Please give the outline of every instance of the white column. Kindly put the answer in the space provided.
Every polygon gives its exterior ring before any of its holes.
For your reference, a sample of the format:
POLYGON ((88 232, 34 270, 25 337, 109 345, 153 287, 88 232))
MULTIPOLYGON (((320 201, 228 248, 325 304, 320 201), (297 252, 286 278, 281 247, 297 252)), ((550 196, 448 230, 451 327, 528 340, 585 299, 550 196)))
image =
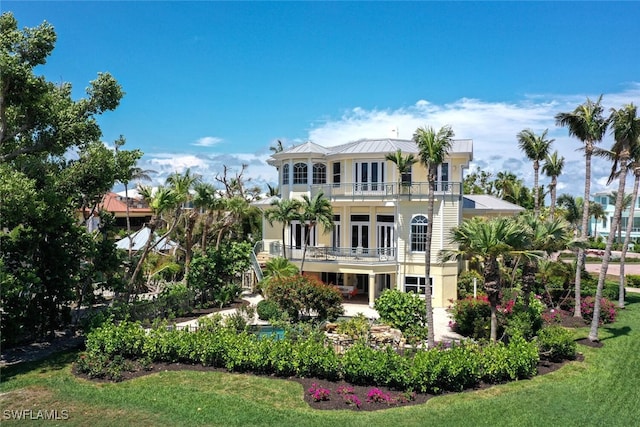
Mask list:
POLYGON ((372 309, 373 308, 375 300, 376 293, 375 280, 375 274, 369 274, 369 285, 368 289, 369 305, 372 309))

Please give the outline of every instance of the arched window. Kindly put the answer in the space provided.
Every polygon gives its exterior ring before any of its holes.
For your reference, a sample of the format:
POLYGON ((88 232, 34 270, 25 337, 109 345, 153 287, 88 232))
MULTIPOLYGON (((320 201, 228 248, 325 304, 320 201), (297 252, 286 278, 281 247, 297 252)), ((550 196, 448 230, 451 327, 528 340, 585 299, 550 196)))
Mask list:
POLYGON ((313 184, 325 184, 326 182, 326 165, 321 163, 316 163, 314 164, 313 165, 313 184))
POLYGON ((306 184, 308 179, 307 174, 307 163, 295 163, 293 167, 293 184, 306 184))
POLYGON ((289 184, 289 180, 290 168, 288 163, 285 163, 282 167, 282 183, 283 185, 287 185, 289 184))
POLYGON ((428 220, 426 216, 422 215, 418 215, 411 219, 411 236, 410 234, 411 250, 413 252, 426 252, 426 246, 427 228, 428 220))

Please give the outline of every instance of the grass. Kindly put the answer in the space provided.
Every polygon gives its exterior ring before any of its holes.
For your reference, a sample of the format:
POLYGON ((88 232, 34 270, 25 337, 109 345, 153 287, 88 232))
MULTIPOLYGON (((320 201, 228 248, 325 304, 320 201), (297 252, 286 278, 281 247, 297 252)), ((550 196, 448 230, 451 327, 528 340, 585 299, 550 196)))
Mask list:
MULTIPOLYGON (((347 426, 395 425, 402 426, 443 425, 466 426, 528 426, 551 425, 576 426, 634 426, 640 418, 640 367, 637 362, 640 351, 640 294, 628 294, 626 309, 619 314, 617 323, 601 327, 600 337, 605 346, 597 349, 579 346, 585 357, 584 362, 572 362, 556 372, 529 380, 510 383, 479 391, 439 396, 422 405, 373 412, 327 411, 312 410, 304 403, 302 387, 298 383, 248 375, 190 371, 164 372, 116 384, 91 382, 74 377, 70 367, 77 353, 60 354, 46 361, 31 363, 3 369, 0 387, 1 425, 12 425, 13 421, 7 419, 7 410, 31 409, 34 417, 38 410, 68 411, 69 420, 56 422, 60 425, 118 426, 122 425, 155 426, 162 425, 207 426, 323 426, 333 424, 347 426)), ((588 329, 576 330, 576 338, 587 337, 588 329)), ((40 421, 44 424, 53 425, 51 421, 40 421)))

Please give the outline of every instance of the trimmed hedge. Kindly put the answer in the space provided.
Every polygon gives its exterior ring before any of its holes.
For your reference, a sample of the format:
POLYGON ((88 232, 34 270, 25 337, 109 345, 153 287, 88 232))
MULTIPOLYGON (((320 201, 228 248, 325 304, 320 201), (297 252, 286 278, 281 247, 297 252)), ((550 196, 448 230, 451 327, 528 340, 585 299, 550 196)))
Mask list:
POLYGON ((500 343, 484 345, 468 342, 454 345, 448 349, 417 350, 413 355, 399 355, 389 347, 383 350, 375 350, 359 342, 339 356, 331 346, 326 346, 322 334, 284 338, 279 340, 274 337, 262 337, 246 332, 239 333, 213 320, 203 328, 195 332, 190 332, 160 328, 146 332, 136 323, 105 324, 88 335, 86 352, 79 357, 78 369, 90 371, 92 375, 119 379, 112 362, 124 358, 142 360, 146 362, 171 362, 198 363, 237 372, 250 372, 282 376, 317 377, 332 380, 342 379, 356 384, 386 386, 404 390, 437 393, 462 390, 477 385, 480 381, 497 382, 527 378, 535 375, 538 359, 538 344, 514 337, 509 344, 500 343), (109 367, 110 372, 99 372, 99 366, 109 367))

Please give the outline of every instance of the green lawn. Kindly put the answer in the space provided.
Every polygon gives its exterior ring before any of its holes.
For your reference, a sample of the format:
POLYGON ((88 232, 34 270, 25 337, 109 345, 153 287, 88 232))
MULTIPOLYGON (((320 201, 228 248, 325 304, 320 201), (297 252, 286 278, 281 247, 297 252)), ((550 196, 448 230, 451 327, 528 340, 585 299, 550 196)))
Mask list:
MULTIPOLYGON (((312 410, 304 403, 301 386, 296 383, 247 375, 189 371, 160 373, 116 384, 91 382, 75 378, 70 372, 75 353, 63 354, 44 362, 3 369, 0 387, 0 424, 12 425, 7 419, 10 410, 32 410, 31 416, 36 417, 39 410, 57 410, 60 419, 67 413, 69 420, 41 421, 45 425, 120 426, 124 425, 149 426, 179 425, 262 426, 370 426, 379 425, 416 426, 433 425, 468 426, 532 426, 551 425, 574 426, 622 426, 637 425, 640 413, 640 294, 628 294, 628 308, 620 312, 617 323, 602 328, 600 334, 604 347, 596 349, 579 346, 578 350, 585 354, 585 362, 574 362, 551 374, 532 379, 493 387, 485 390, 440 396, 422 405, 374 412, 328 411, 312 410)), ((576 332, 576 338, 586 337, 588 330, 584 328, 576 332)))

